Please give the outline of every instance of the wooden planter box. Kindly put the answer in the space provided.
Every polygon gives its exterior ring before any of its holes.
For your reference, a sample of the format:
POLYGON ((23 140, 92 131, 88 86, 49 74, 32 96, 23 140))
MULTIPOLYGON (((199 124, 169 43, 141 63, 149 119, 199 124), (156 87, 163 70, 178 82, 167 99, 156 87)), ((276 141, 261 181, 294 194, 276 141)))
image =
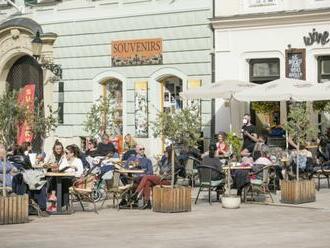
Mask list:
POLYGON ((24 223, 28 222, 28 207, 29 199, 28 195, 18 195, 16 196, 12 196, 4 197, 0 196, 0 224, 17 224, 24 223))
POLYGON ((173 213, 182 212, 187 212, 191 211, 191 188, 189 187, 180 186, 173 188, 169 186, 155 186, 153 189, 153 212, 173 213))
POLYGON ((299 181, 281 181, 281 202, 283 203, 298 204, 310 202, 314 202, 316 200, 315 189, 315 185, 314 181, 310 180, 303 180, 299 181))

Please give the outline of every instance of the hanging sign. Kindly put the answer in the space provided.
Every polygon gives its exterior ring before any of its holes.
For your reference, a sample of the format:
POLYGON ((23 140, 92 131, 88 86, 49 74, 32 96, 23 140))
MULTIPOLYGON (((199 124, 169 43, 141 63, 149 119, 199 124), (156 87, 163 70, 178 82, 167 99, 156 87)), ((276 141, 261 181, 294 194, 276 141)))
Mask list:
MULTIPOLYGON (((35 84, 32 83, 25 85, 19 93, 18 98, 19 105, 26 106, 28 110, 32 113, 34 112, 34 106, 35 88, 35 84)), ((17 141, 18 145, 20 145, 25 142, 32 142, 33 138, 32 128, 30 127, 26 121, 23 121, 25 122, 18 126, 17 141)))
POLYGON ((306 50, 304 49, 288 49, 285 51, 286 57, 286 77, 289 78, 303 80, 307 79, 306 78, 306 50))
POLYGON ((163 50, 162 43, 162 39, 159 38, 155 39, 148 39, 130 40, 126 40, 112 41, 112 48, 111 52, 112 60, 112 67, 126 66, 147 65, 155 65, 163 63, 162 50, 163 50))

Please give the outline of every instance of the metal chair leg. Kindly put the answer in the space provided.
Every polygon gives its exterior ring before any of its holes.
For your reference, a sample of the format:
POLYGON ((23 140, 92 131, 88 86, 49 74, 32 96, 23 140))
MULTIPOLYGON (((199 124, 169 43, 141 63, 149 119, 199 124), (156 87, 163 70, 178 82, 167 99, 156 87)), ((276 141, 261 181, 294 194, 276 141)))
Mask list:
POLYGON ((200 186, 199 189, 195 202, 196 205, 199 197, 199 195, 201 191, 202 186, 200 186))

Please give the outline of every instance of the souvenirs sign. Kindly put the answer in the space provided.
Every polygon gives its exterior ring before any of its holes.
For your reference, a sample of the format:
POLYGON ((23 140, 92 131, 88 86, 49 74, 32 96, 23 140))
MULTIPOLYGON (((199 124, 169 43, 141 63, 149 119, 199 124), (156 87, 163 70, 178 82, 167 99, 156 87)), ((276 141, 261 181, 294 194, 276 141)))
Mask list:
POLYGON ((155 65, 163 63, 162 50, 163 50, 162 43, 162 39, 158 38, 156 39, 148 39, 130 40, 126 40, 112 41, 111 53, 112 59, 112 67, 126 66, 147 65, 155 65))
POLYGON ((289 78, 303 80, 307 79, 306 78, 306 59, 305 61, 306 54, 306 50, 304 49, 288 49, 285 51, 286 55, 286 77, 289 78))

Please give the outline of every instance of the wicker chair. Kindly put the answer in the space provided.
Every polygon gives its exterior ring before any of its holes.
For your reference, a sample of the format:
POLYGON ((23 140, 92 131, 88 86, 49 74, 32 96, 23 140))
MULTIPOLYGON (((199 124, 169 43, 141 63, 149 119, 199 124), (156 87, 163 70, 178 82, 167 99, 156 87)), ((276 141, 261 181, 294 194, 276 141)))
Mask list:
POLYGON ((83 210, 84 212, 85 210, 83 203, 84 202, 88 202, 93 204, 94 209, 95 213, 99 214, 98 213, 95 201, 93 195, 93 193, 94 187, 97 181, 97 177, 93 174, 89 174, 77 180, 70 189, 71 199, 71 207, 73 206, 72 203, 74 197, 78 200, 83 210))
POLYGON ((264 166, 266 165, 254 165, 254 172, 249 175, 255 175, 257 179, 252 179, 251 178, 250 183, 244 190, 244 202, 248 201, 247 200, 247 197, 250 192, 251 196, 251 199, 254 200, 254 193, 259 194, 265 194, 269 196, 272 202, 274 202, 271 192, 268 186, 270 182, 270 176, 269 178, 270 170, 273 166, 274 165, 270 165, 264 166))
MULTIPOLYGON (((133 186, 132 184, 125 185, 123 186, 120 179, 120 173, 116 171, 114 171, 113 176, 111 180, 106 180, 107 189, 106 190, 106 196, 103 201, 101 207, 102 208, 104 204, 106 199, 108 199, 110 195, 111 196, 113 200, 113 207, 119 209, 119 201, 125 197, 129 198, 129 193, 131 190, 133 186)), ((129 203, 129 204, 132 209, 132 202, 130 205, 130 199, 126 199, 129 203)))

